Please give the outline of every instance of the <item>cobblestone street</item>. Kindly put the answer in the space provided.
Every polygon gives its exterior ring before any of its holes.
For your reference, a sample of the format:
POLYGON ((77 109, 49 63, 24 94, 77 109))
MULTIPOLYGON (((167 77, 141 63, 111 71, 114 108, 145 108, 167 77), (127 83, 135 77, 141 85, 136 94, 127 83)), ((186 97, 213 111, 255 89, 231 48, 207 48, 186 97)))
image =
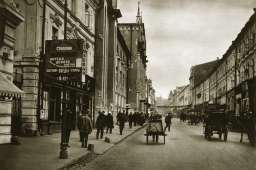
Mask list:
POLYGON ((165 145, 161 143, 162 139, 160 136, 160 144, 152 144, 146 145, 144 134, 145 129, 139 131, 122 143, 121 143, 109 151, 104 155, 97 158, 92 162, 87 165, 83 169, 98 170, 141 170, 197 170, 225 170, 229 169, 236 170, 251 170, 256 168, 255 158, 256 152, 255 148, 251 147, 246 136, 244 143, 239 143, 240 134, 230 132, 228 138, 228 142, 220 141, 218 140, 217 135, 213 137, 212 141, 205 140, 202 134, 203 130, 201 125, 196 126, 192 126, 182 123, 175 119, 170 133, 168 132, 167 140, 165 145))

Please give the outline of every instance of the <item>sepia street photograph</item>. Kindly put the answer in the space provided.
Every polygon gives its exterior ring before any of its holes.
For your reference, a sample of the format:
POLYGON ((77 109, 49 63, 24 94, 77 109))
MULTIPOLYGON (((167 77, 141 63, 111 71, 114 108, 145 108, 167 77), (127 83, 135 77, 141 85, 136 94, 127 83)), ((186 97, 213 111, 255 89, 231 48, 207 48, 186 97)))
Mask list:
POLYGON ((256 170, 256 0, 0 0, 0 170, 256 170))

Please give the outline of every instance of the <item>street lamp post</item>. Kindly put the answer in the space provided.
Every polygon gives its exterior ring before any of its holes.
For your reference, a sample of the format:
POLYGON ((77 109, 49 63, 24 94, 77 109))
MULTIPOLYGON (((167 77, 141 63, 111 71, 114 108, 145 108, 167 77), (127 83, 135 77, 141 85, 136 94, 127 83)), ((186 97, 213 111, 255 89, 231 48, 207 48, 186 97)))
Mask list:
MULTIPOLYGON (((59 158, 62 159, 67 159, 68 157, 68 153, 67 149, 68 145, 66 138, 67 139, 67 122, 68 124, 66 109, 66 91, 65 86, 63 83, 62 98, 63 96, 62 105, 62 117, 61 132, 61 136, 60 153, 59 158)), ((67 0, 65 0, 64 9, 64 40, 68 39, 67 38, 67 0)))

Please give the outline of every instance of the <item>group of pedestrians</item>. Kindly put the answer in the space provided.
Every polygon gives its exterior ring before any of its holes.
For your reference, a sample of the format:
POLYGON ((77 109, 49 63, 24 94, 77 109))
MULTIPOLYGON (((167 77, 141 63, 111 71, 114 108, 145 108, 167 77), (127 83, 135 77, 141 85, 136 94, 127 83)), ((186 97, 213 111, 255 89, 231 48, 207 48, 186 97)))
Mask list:
POLYGON ((144 114, 143 112, 136 112, 134 113, 130 112, 128 116, 129 127, 132 128, 132 125, 136 126, 138 125, 142 126, 149 117, 148 114, 144 114))
POLYGON ((105 129, 106 129, 106 133, 108 133, 112 134, 112 130, 114 127, 113 115, 109 112, 106 116, 105 111, 100 112, 99 110, 98 115, 96 122, 96 128, 97 130, 96 135, 96 139, 99 139, 99 136, 101 140, 103 138, 104 130, 105 129))
MULTIPOLYGON (((125 111, 119 111, 116 116, 117 124, 119 127, 119 132, 122 136, 125 125, 125 124, 128 120, 130 129, 133 126, 141 125, 142 126, 149 117, 148 115, 143 113, 144 112, 137 112, 133 113, 131 112, 127 115, 125 111)), ((82 148, 87 148, 88 139, 89 133, 90 135, 93 129, 92 121, 88 114, 89 114, 89 110, 86 110, 81 112, 78 118, 77 125, 77 126, 79 130, 81 145, 82 148)), ((105 113, 105 111, 98 111, 98 116, 96 120, 96 128, 97 130, 96 135, 96 139, 102 139, 104 135, 104 131, 108 134, 112 134, 112 130, 114 127, 114 123, 113 116, 111 112, 105 113)), ((75 121, 70 121, 73 116, 72 112, 68 108, 67 111, 67 119, 66 117, 68 124, 67 122, 66 135, 66 142, 68 145, 71 130, 74 125, 70 122, 74 122, 75 121)))

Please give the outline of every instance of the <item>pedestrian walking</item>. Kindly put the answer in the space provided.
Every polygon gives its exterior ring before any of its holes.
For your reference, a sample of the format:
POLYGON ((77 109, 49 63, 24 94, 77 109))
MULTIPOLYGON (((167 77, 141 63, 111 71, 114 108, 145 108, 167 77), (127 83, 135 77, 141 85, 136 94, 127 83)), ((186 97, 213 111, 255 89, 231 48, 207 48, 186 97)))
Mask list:
POLYGON ((113 117, 111 113, 112 112, 109 112, 106 118, 106 125, 107 129, 106 130, 106 135, 109 131, 110 134, 112 134, 112 130, 114 127, 113 117))
POLYGON ((132 128, 133 119, 133 115, 131 111, 128 116, 129 126, 129 128, 132 128))
POLYGON ((101 139, 103 138, 104 129, 105 125, 105 117, 104 113, 99 111, 98 114, 99 114, 96 121, 96 126, 97 130, 96 135, 96 139, 99 139, 99 134, 101 139))
POLYGON ((102 111, 103 117, 103 121, 104 119, 103 124, 104 124, 103 131, 103 135, 104 133, 106 128, 107 131, 107 118, 108 112, 102 111))
POLYGON ((70 147, 69 142, 71 131, 73 129, 74 125, 74 120, 72 111, 69 109, 67 109, 66 114, 66 121, 65 119, 66 123, 65 121, 66 126, 65 133, 65 140, 67 144, 67 147, 70 147))
POLYGON ((81 143, 82 143, 81 146, 83 148, 87 148, 88 138, 89 135, 92 131, 92 122, 89 116, 88 117, 88 112, 87 112, 83 113, 83 114, 79 116, 78 123, 78 128, 80 133, 81 143))
POLYGON ((139 113, 135 112, 133 115, 133 121, 135 127, 137 124, 137 114, 139 113))
POLYGON ((171 113, 168 113, 166 117, 165 118, 165 123, 166 125, 164 131, 166 131, 167 127, 169 132, 170 132, 171 121, 172 117, 171 113))
POLYGON ((120 135, 122 135, 125 123, 126 119, 125 121, 125 114, 121 112, 118 112, 117 116, 117 120, 119 125, 120 135))

